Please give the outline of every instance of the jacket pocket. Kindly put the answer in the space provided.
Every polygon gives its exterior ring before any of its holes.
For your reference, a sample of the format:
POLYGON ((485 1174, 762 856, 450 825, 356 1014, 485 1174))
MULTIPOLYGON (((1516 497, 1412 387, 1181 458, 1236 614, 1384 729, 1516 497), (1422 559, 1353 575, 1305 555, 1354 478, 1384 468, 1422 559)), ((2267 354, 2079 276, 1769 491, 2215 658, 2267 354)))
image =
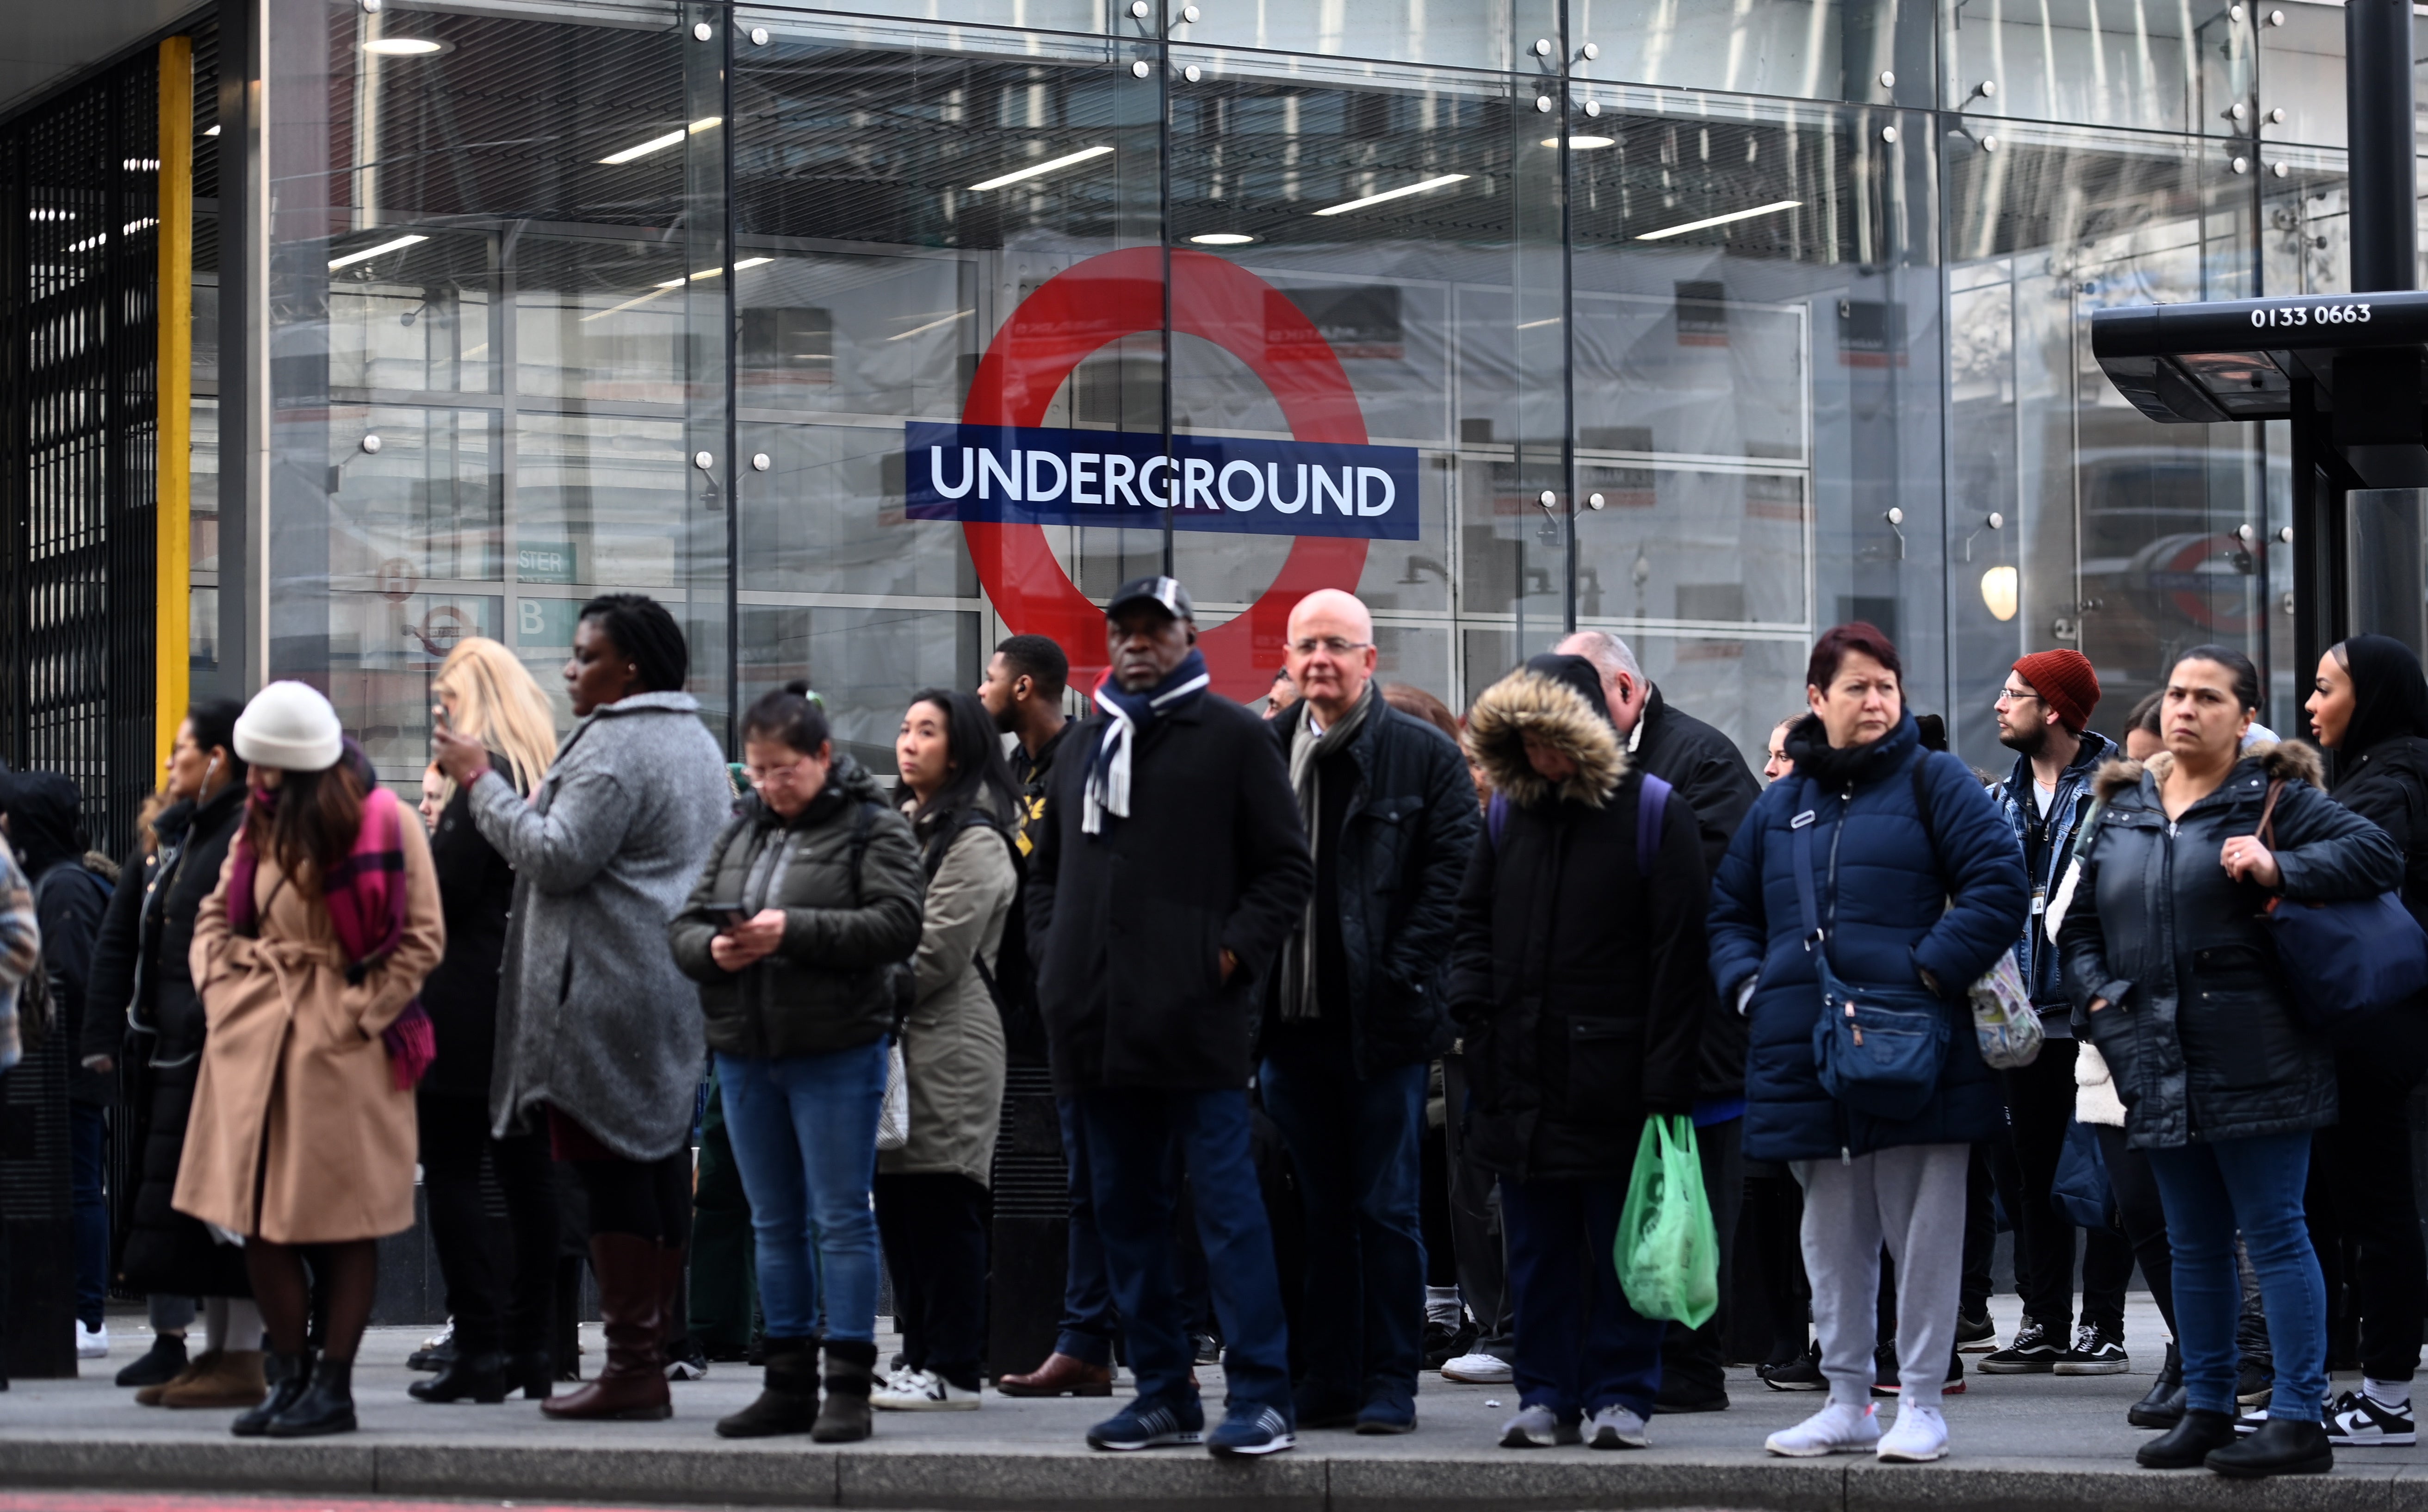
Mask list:
POLYGON ((1596 1016, 1567 1018, 1566 1036, 1566 1114, 1576 1122, 1618 1125, 1641 1110, 1645 1023, 1640 1016, 1596 1016))

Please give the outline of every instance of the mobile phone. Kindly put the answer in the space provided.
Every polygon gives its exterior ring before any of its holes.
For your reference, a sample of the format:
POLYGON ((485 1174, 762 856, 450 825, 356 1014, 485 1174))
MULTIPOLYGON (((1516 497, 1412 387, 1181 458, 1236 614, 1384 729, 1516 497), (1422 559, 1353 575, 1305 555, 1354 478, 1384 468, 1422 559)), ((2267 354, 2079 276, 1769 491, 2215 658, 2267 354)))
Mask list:
POLYGON ((713 901, 705 906, 712 915, 724 919, 728 927, 737 927, 747 922, 750 915, 741 901, 737 899, 730 901, 713 901))

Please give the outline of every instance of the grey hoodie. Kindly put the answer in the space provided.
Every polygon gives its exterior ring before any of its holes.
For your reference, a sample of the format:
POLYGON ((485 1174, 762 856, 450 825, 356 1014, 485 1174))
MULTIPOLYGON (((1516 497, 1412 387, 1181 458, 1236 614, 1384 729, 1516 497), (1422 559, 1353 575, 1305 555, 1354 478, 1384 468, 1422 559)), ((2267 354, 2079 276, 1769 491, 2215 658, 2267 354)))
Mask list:
POLYGON ((731 806, 723 753, 697 716, 697 702, 687 694, 654 692, 599 708, 570 731, 537 792, 527 804, 508 781, 481 781, 470 789, 473 822, 517 872, 501 970, 491 1105, 494 1130, 502 1135, 538 1104, 554 1105, 619 1156, 638 1161, 664 1158, 686 1142, 706 1058, 698 997, 665 948, 667 924, 682 905, 731 806))

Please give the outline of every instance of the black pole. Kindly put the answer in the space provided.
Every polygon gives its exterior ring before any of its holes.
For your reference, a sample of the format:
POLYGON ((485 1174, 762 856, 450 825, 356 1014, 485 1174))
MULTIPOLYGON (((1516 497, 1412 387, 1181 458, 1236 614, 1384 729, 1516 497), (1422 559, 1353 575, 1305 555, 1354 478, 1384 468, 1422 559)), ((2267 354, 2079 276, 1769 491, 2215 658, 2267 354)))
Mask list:
POLYGON ((2345 8, 2352 288, 2356 292, 2414 289, 2417 286, 2416 176, 2414 156, 2413 16, 2411 0, 2349 0, 2345 8))

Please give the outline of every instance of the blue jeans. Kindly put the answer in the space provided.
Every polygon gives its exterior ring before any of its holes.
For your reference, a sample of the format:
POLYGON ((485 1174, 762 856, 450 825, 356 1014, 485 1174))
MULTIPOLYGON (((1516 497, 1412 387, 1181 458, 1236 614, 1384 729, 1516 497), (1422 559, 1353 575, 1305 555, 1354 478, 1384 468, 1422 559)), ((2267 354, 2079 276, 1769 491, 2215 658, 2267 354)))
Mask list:
POLYGON ((1373 1401, 1412 1408, 1422 1360, 1426 1263, 1419 1221, 1419 1132, 1422 1127, 1428 1068, 1423 1062, 1358 1078, 1350 1044, 1284 1035, 1261 1070, 1265 1107, 1284 1136, 1299 1177, 1305 1222, 1305 1268, 1301 1345, 1305 1376, 1302 1399, 1313 1410, 1353 1410, 1373 1401))
POLYGON ((1286 1331, 1270 1228, 1251 1157, 1249 1107, 1245 1091, 1184 1092, 1096 1088, 1076 1097, 1091 1175, 1095 1211, 1115 1302, 1121 1310, 1139 1401, 1183 1402, 1194 1397, 1189 1376, 1193 1355, 1175 1264, 1172 1233, 1176 1195, 1172 1159, 1175 1146, 1184 1158, 1216 1311, 1226 1344, 1224 1369, 1230 1407, 1271 1406, 1289 1420, 1293 1414, 1286 1331))
POLYGON ((831 1054, 771 1059, 716 1055, 727 1130, 751 1210, 761 1302, 769 1339, 805 1339, 814 1336, 822 1281, 828 1339, 873 1344, 879 1250, 871 1196, 887 1058, 884 1039, 866 1045, 831 1054))
POLYGON ((1518 1339, 1513 1373, 1521 1406, 1545 1406, 1565 1422, 1617 1404, 1649 1420, 1659 1389, 1664 1323, 1640 1317, 1623 1295, 1612 1257, 1627 1188, 1625 1181, 1517 1180, 1503 1175, 1501 1185, 1518 1339))
POLYGON ((1076 1098, 1058 1096, 1056 1100, 1068 1175, 1069 1204, 1065 1298, 1055 1351, 1098 1367, 1110 1367, 1117 1326, 1104 1248, 1095 1221, 1091 1173, 1076 1098))
POLYGON ((2189 1406, 2198 1410, 2236 1412, 2237 1323, 2242 1299, 2233 1243, 2239 1227, 2260 1284, 2276 1377, 2268 1415, 2280 1420, 2320 1422, 2326 1387, 2325 1287, 2306 1224, 2304 1200, 2313 1135, 2303 1131, 2147 1151, 2165 1213, 2172 1257, 2175 1318, 2189 1406))
POLYGON ((72 1225, 77 1322, 95 1331, 104 1325, 109 1272, 110 1228, 104 1176, 107 1114, 103 1107, 73 1102, 69 1105, 72 1189, 72 1225))

